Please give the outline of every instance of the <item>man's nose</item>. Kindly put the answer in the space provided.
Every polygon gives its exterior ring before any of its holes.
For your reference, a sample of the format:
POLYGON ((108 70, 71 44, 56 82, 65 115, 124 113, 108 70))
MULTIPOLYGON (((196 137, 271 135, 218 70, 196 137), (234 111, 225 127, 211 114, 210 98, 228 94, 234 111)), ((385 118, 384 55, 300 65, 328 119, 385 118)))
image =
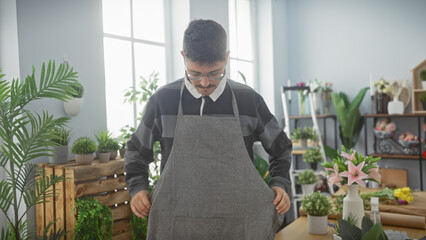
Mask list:
POLYGON ((210 81, 207 75, 204 75, 200 81, 200 83, 203 87, 207 87, 208 86, 210 82, 208 81, 210 81))

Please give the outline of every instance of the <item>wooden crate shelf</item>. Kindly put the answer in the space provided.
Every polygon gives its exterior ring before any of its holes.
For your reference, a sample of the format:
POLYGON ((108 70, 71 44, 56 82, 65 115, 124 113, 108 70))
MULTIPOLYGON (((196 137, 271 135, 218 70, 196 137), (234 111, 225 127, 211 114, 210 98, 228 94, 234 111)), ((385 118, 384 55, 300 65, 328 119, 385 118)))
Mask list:
POLYGON ((112 212, 113 222, 113 240, 132 239, 130 223, 131 211, 129 203, 130 196, 126 188, 124 173, 124 159, 117 159, 104 163, 100 163, 97 159, 91 165, 79 165, 74 161, 70 161, 65 164, 56 165, 44 163, 37 165, 43 168, 46 175, 52 175, 65 176, 68 180, 54 185, 55 196, 46 199, 48 202, 36 205, 36 224, 37 234, 41 235, 47 224, 57 218, 54 229, 62 229, 69 231, 65 239, 71 239, 74 229, 76 221, 76 216, 73 210, 77 198, 85 196, 91 196, 96 199, 102 204, 110 207, 112 212))

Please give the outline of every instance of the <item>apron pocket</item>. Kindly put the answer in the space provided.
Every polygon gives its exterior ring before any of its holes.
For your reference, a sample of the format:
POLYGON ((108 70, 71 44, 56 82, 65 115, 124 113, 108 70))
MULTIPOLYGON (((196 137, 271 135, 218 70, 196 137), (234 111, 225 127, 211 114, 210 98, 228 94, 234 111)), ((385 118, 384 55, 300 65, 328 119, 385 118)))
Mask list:
POLYGON ((245 239, 244 235, 245 229, 245 218, 229 217, 226 218, 220 217, 203 218, 199 217, 188 217, 178 216, 174 217, 172 233, 172 239, 199 240, 208 240, 212 239, 219 240, 224 240, 245 239))

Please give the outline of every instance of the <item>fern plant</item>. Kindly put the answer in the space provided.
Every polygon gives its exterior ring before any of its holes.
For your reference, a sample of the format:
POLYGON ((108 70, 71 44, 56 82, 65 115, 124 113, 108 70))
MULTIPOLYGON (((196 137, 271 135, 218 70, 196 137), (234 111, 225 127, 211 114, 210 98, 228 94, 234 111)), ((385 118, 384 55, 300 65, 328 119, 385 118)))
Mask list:
MULTIPOLYGON (((0 210, 6 215, 7 226, 1 228, 0 239, 31 239, 35 237, 34 224, 29 224, 24 218, 30 208, 44 202, 44 197, 48 198, 54 194, 50 187, 65 179, 54 175, 44 175, 43 171, 30 162, 35 158, 53 156, 49 147, 56 145, 52 139, 56 138, 54 129, 65 126, 69 118, 65 117, 56 118, 46 111, 37 114, 26 109, 27 105, 35 100, 46 98, 52 98, 64 101, 71 99, 71 94, 76 94, 72 87, 77 83, 77 73, 66 64, 61 64, 56 71, 55 62, 49 61, 47 66, 43 63, 40 74, 40 81, 36 82, 35 68, 32 69, 32 74, 28 76, 22 81, 14 78, 11 82, 2 78, 6 75, 0 75, 0 141, 0 166, 5 171, 6 177, 0 181, 0 210), (9 216, 8 212, 13 212, 9 216)), ((51 232, 50 239, 54 239, 55 232, 51 232)))

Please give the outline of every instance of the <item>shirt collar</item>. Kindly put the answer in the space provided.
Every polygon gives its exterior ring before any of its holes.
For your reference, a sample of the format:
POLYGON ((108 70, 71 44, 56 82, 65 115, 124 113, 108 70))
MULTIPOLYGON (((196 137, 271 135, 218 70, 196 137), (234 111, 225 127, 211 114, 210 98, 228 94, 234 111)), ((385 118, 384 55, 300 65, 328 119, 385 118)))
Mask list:
MULTIPOLYGON (((226 85, 227 79, 225 76, 220 82, 217 87, 209 96, 213 101, 214 102, 220 97, 224 90, 226 85)), ((198 92, 198 90, 193 86, 189 80, 185 77, 184 80, 185 82, 185 86, 192 95, 193 97, 198 99, 198 98, 202 97, 202 94, 198 92)))

